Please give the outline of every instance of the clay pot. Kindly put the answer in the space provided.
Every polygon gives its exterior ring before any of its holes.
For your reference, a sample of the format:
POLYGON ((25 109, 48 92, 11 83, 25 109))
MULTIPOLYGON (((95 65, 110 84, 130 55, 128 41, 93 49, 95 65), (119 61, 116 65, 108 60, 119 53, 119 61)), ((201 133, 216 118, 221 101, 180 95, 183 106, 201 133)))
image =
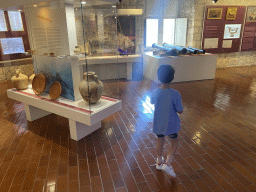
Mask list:
POLYGON ((33 79, 35 76, 35 74, 32 74, 29 78, 29 83, 32 84, 33 79))
POLYGON ((16 76, 13 76, 11 79, 12 83, 13 83, 15 88, 19 90, 22 90, 27 88, 29 83, 28 78, 28 77, 20 72, 20 69, 16 70, 16 76))
POLYGON ((95 103, 99 101, 102 95, 103 89, 103 83, 99 80, 97 75, 95 75, 95 72, 85 72, 83 76, 83 81, 80 83, 79 88, 80 93, 84 101, 85 101, 88 103, 94 104, 95 103), (88 78, 88 82, 87 80, 88 78))

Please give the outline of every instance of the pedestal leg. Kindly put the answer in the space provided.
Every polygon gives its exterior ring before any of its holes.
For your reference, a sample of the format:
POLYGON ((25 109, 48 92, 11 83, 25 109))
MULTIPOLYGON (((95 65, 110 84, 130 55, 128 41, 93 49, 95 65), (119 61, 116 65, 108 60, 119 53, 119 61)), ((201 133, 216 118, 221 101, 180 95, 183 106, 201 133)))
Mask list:
POLYGON ((48 115, 51 114, 51 113, 40 109, 29 105, 24 103, 24 105, 26 116, 28 121, 33 121, 40 118, 48 115))
POLYGON ((81 139, 86 136, 95 131, 101 127, 101 122, 99 122, 91 126, 69 119, 70 135, 71 139, 73 139, 77 141, 81 139))
POLYGON ((132 63, 127 63, 127 80, 132 80, 132 63))

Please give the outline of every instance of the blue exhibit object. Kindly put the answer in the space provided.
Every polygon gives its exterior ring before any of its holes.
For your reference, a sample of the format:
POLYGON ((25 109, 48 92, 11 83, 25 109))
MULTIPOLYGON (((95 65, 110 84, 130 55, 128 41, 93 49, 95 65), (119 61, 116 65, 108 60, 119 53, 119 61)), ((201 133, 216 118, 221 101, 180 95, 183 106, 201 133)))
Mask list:
POLYGON ((186 54, 187 53, 187 49, 183 47, 176 46, 165 43, 164 42, 163 46, 166 47, 170 48, 175 49, 180 53, 182 54, 186 54))
POLYGON ((155 43, 152 45, 152 48, 156 48, 164 52, 166 52, 166 55, 171 56, 177 56, 177 50, 175 49, 166 47, 160 46, 155 43))

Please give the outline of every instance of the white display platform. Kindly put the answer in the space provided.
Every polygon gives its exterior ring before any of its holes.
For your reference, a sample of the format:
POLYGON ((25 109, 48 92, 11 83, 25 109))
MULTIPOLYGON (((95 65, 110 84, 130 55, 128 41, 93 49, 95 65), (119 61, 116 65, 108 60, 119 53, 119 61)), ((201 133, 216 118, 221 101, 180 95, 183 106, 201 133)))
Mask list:
POLYGON ((122 104, 121 100, 113 99, 108 97, 102 96, 100 100, 96 104, 92 104, 90 107, 84 100, 73 101, 60 97, 54 101, 50 100, 49 94, 43 94, 39 96, 36 95, 31 88, 31 84, 27 89, 19 91, 15 89, 16 88, 7 90, 7 94, 9 98, 19 101, 24 103, 27 120, 32 121, 52 113, 65 117, 69 119, 70 134, 71 138, 77 141, 88 135, 101 127, 101 121, 111 115, 121 110, 122 108, 122 104))
MULTIPOLYGON (((89 56, 86 60, 88 65, 88 71, 92 71, 96 73, 100 80, 115 79, 123 78, 127 78, 127 80, 131 80, 132 78, 132 64, 135 62, 142 62, 142 56, 137 54, 137 55, 128 55, 119 56, 121 55, 113 56, 98 56, 93 57, 89 56)), ((83 76, 85 63, 85 59, 82 54, 77 56, 71 56, 72 60, 72 65, 71 63, 72 69, 73 82, 74 90, 75 100, 80 100, 81 96, 79 92, 79 85, 82 80, 83 80, 83 76)))
POLYGON ((215 73, 217 62, 217 55, 205 53, 207 54, 203 54, 185 55, 178 56, 162 57, 153 55, 153 52, 148 52, 144 54, 143 72, 144 76, 148 78, 157 83, 160 83, 157 76, 157 71, 160 65, 164 65, 165 64, 170 65, 175 68, 175 74, 173 82, 180 82, 198 80, 214 79, 215 77, 215 73))
MULTIPOLYGON (((142 60, 142 56, 140 55, 125 55, 119 56, 121 55, 118 55, 114 56, 98 56, 93 57, 89 56, 86 60, 88 65, 88 70, 96 72, 100 80, 116 79, 121 78, 126 78, 127 80, 131 80, 132 78, 132 63, 137 62, 141 62, 142 60)), ((77 63, 76 64, 80 66, 80 70, 83 75, 83 66, 85 66, 85 58, 80 56, 77 63)))

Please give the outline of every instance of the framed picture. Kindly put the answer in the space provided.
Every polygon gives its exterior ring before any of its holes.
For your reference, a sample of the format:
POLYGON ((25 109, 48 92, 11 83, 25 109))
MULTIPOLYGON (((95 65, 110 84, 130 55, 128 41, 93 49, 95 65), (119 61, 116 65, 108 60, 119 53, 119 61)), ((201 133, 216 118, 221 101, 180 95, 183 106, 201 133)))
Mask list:
POLYGON ((235 39, 240 38, 241 28, 242 24, 227 24, 225 25, 224 38, 222 39, 235 39))
POLYGON ((228 7, 227 9, 226 20, 235 20, 236 18, 237 11, 237 7, 228 7))
POLYGON ((256 22, 256 6, 252 6, 248 7, 247 14, 247 16, 246 21, 249 22, 256 22))
POLYGON ((222 13, 223 9, 221 8, 208 8, 208 10, 207 19, 211 19, 209 20, 216 19, 221 19, 222 17, 222 13))

